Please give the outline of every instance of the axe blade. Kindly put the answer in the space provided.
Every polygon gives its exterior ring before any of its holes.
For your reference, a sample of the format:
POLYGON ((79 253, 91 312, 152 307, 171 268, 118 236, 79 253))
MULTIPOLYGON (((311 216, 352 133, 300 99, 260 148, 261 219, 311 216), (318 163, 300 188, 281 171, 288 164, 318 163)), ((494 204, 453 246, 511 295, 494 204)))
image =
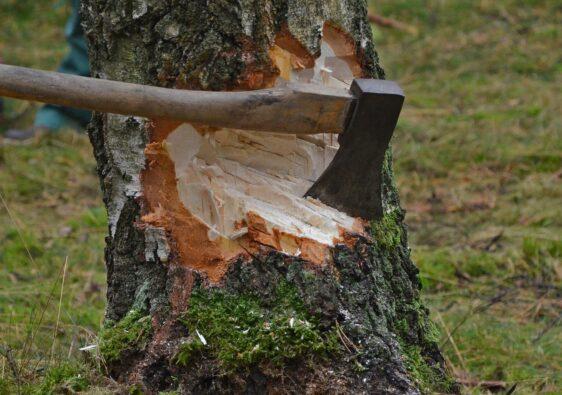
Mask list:
POLYGON ((330 165, 304 196, 312 197, 351 216, 370 220, 379 218, 383 216, 382 199, 382 168, 386 153, 400 114, 404 100, 404 94, 401 88, 393 81, 370 79, 356 79, 351 86, 351 92, 355 97, 354 107, 350 112, 345 130, 339 137, 339 149, 330 165))

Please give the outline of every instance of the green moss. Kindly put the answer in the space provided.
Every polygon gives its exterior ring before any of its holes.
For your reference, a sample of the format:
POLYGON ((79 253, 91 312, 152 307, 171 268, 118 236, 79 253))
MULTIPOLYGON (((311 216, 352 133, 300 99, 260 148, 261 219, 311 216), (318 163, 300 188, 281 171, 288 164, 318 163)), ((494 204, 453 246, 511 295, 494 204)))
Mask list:
POLYGON ((454 380, 448 376, 444 377, 439 370, 430 366, 423 356, 421 348, 416 345, 408 345, 401 343, 401 347, 403 354, 403 361, 405 366, 409 372, 411 378, 415 381, 419 388, 423 393, 450 392, 455 384, 454 380))
POLYGON ((325 357, 338 351, 339 345, 335 329, 324 331, 320 329, 317 320, 308 314, 298 295, 297 289, 286 283, 282 283, 277 287, 274 300, 267 302, 251 294, 232 294, 222 290, 196 290, 191 297, 191 306, 183 321, 192 335, 192 339, 182 347, 176 358, 179 364, 186 365, 199 355, 204 354, 216 359, 224 371, 232 371, 266 362, 275 366, 281 366, 290 360, 312 357, 325 357))
POLYGON ((397 247, 401 242, 403 234, 400 218, 398 211, 396 210, 386 214, 379 220, 373 220, 371 223, 371 232, 377 243, 383 250, 389 251, 397 247))
POLYGON ((201 339, 197 337, 198 338, 190 338, 186 343, 182 344, 180 351, 175 357, 175 362, 180 365, 186 366, 197 356, 199 356, 205 347, 201 339))
POLYGON ((438 328, 432 320, 428 318, 426 321, 424 331, 424 337, 426 342, 433 343, 438 343, 440 339, 441 335, 439 330, 438 328))
POLYGON ((402 358, 405 366, 420 390, 425 393, 443 392, 447 393, 450 392, 455 384, 454 380, 437 364, 433 365, 431 357, 425 358, 437 349, 440 337, 440 333, 438 328, 428 316, 422 303, 417 299, 407 306, 405 316, 410 317, 410 321, 405 318, 398 320, 394 325, 394 331, 398 338, 402 354, 402 358))
POLYGON ((46 395, 62 393, 74 393, 86 390, 90 384, 89 380, 83 366, 79 366, 75 364, 63 363, 63 364, 50 368, 47 372, 41 384, 36 388, 29 391, 33 394, 37 394, 46 395))
POLYGON ((128 391, 129 395, 143 395, 145 394, 140 385, 136 384, 130 387, 128 391))
POLYGON ((419 300, 415 300, 406 306, 405 305, 404 314, 414 321, 410 324, 408 319, 404 318, 397 320, 394 325, 394 333, 400 338, 403 343, 408 343, 408 339, 418 339, 417 342, 421 345, 436 345, 440 339, 440 334, 439 330, 432 320, 427 316, 427 312, 422 310, 426 309, 419 300))
POLYGON ((148 339, 152 333, 151 317, 138 310, 131 310, 122 320, 116 323, 112 322, 107 322, 100 333, 99 340, 99 346, 101 354, 107 362, 114 362, 119 360, 123 352, 129 350, 139 350, 145 347, 148 339))

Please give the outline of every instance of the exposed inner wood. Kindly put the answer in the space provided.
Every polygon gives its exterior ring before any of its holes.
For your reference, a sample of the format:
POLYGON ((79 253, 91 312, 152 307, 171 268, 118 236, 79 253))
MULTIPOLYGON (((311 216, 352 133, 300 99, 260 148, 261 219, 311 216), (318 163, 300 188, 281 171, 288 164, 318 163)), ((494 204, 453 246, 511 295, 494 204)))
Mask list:
MULTIPOLYGON (((149 163, 143 175, 143 182, 147 213, 142 219, 145 223, 166 229, 175 244, 171 251, 177 251, 179 261, 206 273, 212 281, 218 281, 227 269, 229 260, 240 254, 246 254, 263 245, 320 264, 330 259, 328 249, 337 242, 344 241, 346 232, 362 232, 363 227, 360 220, 351 217, 314 199, 302 197, 331 162, 337 150, 337 139, 331 134, 300 136, 293 134, 277 134, 225 129, 213 129, 196 125, 157 121, 154 126, 153 139, 145 151, 149 163)), ((361 69, 352 43, 344 33, 327 25, 324 29, 320 56, 315 59, 284 29, 270 52, 271 61, 280 71, 275 85, 280 86, 289 82, 297 82, 329 87, 348 87, 354 77, 360 76, 361 69)))

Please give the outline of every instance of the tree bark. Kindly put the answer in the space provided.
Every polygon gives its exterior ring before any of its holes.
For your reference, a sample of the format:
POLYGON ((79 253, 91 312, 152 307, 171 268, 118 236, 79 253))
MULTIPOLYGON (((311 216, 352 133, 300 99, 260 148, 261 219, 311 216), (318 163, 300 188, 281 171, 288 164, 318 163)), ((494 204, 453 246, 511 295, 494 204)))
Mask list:
MULTIPOLYGON (((353 224, 332 209, 280 192, 274 197, 249 183, 242 191, 226 181, 219 187, 213 184, 217 166, 223 172, 238 171, 278 183, 295 180, 296 190, 318 175, 316 167, 337 144, 324 134, 311 141, 233 131, 220 131, 203 126, 96 113, 89 129, 109 219, 109 232, 105 256, 108 282, 106 321, 100 335, 100 348, 111 376, 128 385, 134 385, 150 394, 174 389, 182 393, 417 393, 421 391, 455 391, 437 345, 436 331, 420 298, 419 272, 410 259, 404 216, 393 181, 390 151, 383 170, 383 219, 371 223, 357 219, 353 224), (329 216, 329 224, 314 225, 304 236, 283 228, 293 206, 329 216), (189 174, 206 174, 225 205, 216 204, 218 196, 207 197, 210 189, 196 189, 189 174), (295 167, 284 156, 284 147, 314 151, 295 167), (200 149, 191 163, 180 166, 182 159, 196 143, 200 149), (263 193, 268 209, 250 205, 254 194, 263 193), (196 208, 199 201, 217 211, 196 208), (337 237, 331 237, 335 229, 343 228, 337 237)), ((82 11, 94 77, 182 89, 243 90, 264 88, 295 79, 326 85, 346 85, 352 77, 385 78, 372 42, 365 1, 285 0, 243 1, 133 0, 84 0, 82 11)))

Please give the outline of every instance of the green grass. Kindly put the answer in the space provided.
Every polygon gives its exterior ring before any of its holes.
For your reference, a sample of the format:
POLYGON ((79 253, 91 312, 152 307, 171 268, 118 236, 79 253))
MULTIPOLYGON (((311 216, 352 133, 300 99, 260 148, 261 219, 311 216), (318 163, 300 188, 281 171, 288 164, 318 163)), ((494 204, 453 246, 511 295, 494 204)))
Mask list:
MULTIPOLYGON (((104 239, 107 227, 105 211, 102 207, 92 151, 85 136, 64 132, 58 135, 39 138, 29 144, 16 146, 0 145, 0 334, 0 393, 13 393, 17 388, 24 393, 51 393, 70 392, 85 388, 90 380, 78 371, 85 369, 83 362, 86 355, 78 349, 96 342, 105 304, 105 278, 103 260, 104 239), (8 354, 16 367, 10 369, 8 354)), ((70 9, 65 1, 6 0, 0 3, 0 14, 6 16, 0 25, 0 58, 6 63, 49 69, 53 69, 64 54, 65 46, 63 28, 70 9)), ((5 103, 5 123, 0 122, 0 131, 12 126, 26 126, 32 121, 35 105, 8 99, 5 103)))
POLYGON ((69 359, 77 364, 85 356, 77 349, 95 342, 103 314, 105 282, 103 259, 104 237, 107 229, 105 211, 101 206, 91 149, 85 137, 65 133, 56 136, 43 138, 24 146, 0 146, 0 333, 0 345, 9 347, 18 366, 17 373, 10 371, 5 353, 0 359, 0 379, 13 381, 17 378, 29 384, 40 378, 53 367, 69 359))
MULTIPOLYGON (((408 224, 413 256, 421 269, 425 298, 442 333, 441 345, 456 375, 480 381, 498 380, 517 385, 516 393, 558 393, 562 387, 561 332, 560 328, 562 195, 562 118, 559 111, 562 62, 561 2, 557 1, 489 0, 373 0, 373 11, 415 27, 418 34, 374 27, 375 39, 389 78, 398 80, 408 96, 394 139, 395 169, 408 224)), ((25 146, 0 146, 0 321, 0 394, 13 392, 17 375, 23 392, 41 392, 41 388, 63 388, 77 378, 87 354, 77 349, 94 342, 103 316, 105 284, 103 246, 106 222, 89 142, 82 136, 67 133, 37 139, 25 146), (12 374, 7 355, 19 368, 12 374)), ((53 69, 65 51, 62 27, 69 10, 64 1, 7 0, 0 2, 0 33, 0 56, 7 63, 53 69)), ((6 101, 8 122, 0 123, 0 131, 11 125, 27 126, 35 108, 24 102, 6 101)), ((468 386, 465 392, 485 392, 468 386)))
MULTIPOLYGON (((442 337, 443 350, 457 374, 479 380, 503 380, 509 385, 517 383, 517 393, 556 393, 562 389, 561 352, 562 333, 560 327, 562 204, 562 125, 560 113, 561 59, 562 33, 558 25, 562 15, 562 3, 554 1, 436 1, 381 0, 372 2, 375 11, 415 27, 418 35, 375 27, 375 35, 388 78, 399 80, 406 93, 406 104, 394 140, 396 174, 408 225, 414 259, 420 267, 426 299, 443 334, 452 330, 451 341, 442 337)), ((483 389, 465 388, 466 392, 479 392, 483 389)))

